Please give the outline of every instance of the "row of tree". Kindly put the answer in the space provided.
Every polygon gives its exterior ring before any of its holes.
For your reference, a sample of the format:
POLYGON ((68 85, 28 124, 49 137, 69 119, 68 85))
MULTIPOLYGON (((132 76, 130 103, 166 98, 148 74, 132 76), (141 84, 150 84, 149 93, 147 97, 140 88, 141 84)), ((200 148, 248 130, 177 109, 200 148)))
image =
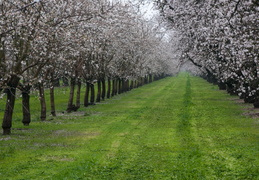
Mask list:
POLYGON ((41 119, 46 120, 46 106, 44 94, 45 88, 49 87, 51 96, 51 113, 55 117, 54 88, 61 79, 65 82, 68 80, 71 86, 67 110, 68 112, 78 109, 81 104, 77 100, 74 105, 74 95, 75 85, 80 90, 82 83, 86 83, 86 94, 84 105, 86 106, 90 103, 94 103, 93 97, 88 100, 89 93, 92 88, 92 94, 95 81, 98 86, 97 102, 102 96, 103 100, 106 92, 108 98, 120 91, 132 88, 147 81, 155 79, 170 73, 175 69, 171 61, 171 53, 167 49, 171 47, 167 42, 163 41, 158 26, 151 25, 143 19, 137 9, 126 3, 122 3, 114 1, 100 0, 5 0, 0 2, 0 87, 1 93, 5 93, 7 101, 2 124, 3 134, 10 134, 12 125, 12 117, 15 100, 16 90, 22 91, 23 107, 23 123, 28 126, 30 122, 30 92, 32 87, 37 87, 39 91, 39 96, 41 108, 41 119), (105 91, 105 81, 109 85, 105 91), (111 93, 111 82, 113 82, 113 89, 111 93), (118 91, 116 87, 125 87, 118 91))
POLYGON ((220 89, 226 89, 229 93, 238 95, 247 102, 253 103, 255 107, 259 107, 259 19, 259 0, 194 0, 156 0, 159 9, 169 23, 169 27, 177 32, 179 39, 179 50, 182 54, 181 60, 183 64, 187 61, 191 61, 195 66, 199 67, 202 73, 209 81, 219 85, 220 89))

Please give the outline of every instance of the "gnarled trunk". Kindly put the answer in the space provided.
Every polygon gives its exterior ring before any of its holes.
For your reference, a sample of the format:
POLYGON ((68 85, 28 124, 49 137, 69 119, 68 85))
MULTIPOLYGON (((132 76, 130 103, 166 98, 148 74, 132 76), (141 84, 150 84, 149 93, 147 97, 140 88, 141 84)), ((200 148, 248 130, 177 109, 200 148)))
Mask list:
POLYGON ((15 75, 12 75, 7 85, 8 85, 8 88, 5 90, 7 95, 6 104, 3 121, 2 125, 3 131, 3 135, 7 135, 11 134, 12 120, 13 111, 15 102, 15 99, 16 89, 18 85, 20 78, 15 75))

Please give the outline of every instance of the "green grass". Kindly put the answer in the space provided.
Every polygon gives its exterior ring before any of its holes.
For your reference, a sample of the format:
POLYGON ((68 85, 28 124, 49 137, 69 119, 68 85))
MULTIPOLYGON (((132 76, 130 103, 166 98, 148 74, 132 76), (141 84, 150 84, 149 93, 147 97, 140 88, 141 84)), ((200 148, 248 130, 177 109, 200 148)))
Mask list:
MULTIPOLYGON (((0 179, 67 179, 71 180, 78 179, 114 179, 118 180, 133 179, 189 179, 230 179, 259 179, 259 141, 258 120, 242 116, 242 107, 233 101, 234 97, 230 96, 216 87, 199 78, 183 73, 175 77, 170 77, 139 88, 87 108, 81 108, 80 112, 69 115, 66 114, 45 122, 40 122, 36 117, 29 127, 23 127, 19 119, 18 107, 13 125, 12 136, 0 136, 0 179)), ((61 96, 56 100, 60 102, 59 110, 65 107, 67 99, 61 96)), ((33 108, 37 111, 37 101, 33 102, 33 108)))

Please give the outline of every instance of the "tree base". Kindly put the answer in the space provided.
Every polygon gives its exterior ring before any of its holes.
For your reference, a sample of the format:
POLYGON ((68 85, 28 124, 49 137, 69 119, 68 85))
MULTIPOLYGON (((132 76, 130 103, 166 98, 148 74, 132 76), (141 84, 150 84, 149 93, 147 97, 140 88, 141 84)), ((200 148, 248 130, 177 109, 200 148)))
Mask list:
POLYGON ((10 128, 6 128, 4 129, 3 130, 3 135, 10 135, 11 133, 11 129, 10 128))
POLYGON ((66 111, 69 113, 71 113, 73 111, 77 112, 76 111, 80 108, 78 107, 77 106, 73 104, 72 106, 68 107, 66 111))
POLYGON ((255 108, 259 108, 259 100, 258 100, 253 103, 254 107, 255 108))

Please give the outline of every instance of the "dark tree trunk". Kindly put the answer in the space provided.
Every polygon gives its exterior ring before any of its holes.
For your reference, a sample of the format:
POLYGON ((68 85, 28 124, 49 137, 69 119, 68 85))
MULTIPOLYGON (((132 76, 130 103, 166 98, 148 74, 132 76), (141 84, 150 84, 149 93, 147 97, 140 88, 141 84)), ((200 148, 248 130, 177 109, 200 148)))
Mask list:
POLYGON ((255 97, 253 96, 249 96, 247 93, 246 96, 244 98, 244 102, 247 103, 255 103, 255 97))
POLYGON ((54 87, 60 87, 60 80, 58 79, 53 80, 53 83, 52 83, 54 87))
POLYGON ((107 87, 108 85, 107 90, 107 99, 109 99, 111 94, 111 81, 109 77, 107 81, 107 87))
POLYGON ((142 78, 140 76, 138 79, 138 87, 142 86, 142 78))
POLYGON ((129 91, 130 89, 129 84, 130 86, 130 81, 128 80, 126 80, 126 91, 129 91))
POLYGON ((71 78, 70 87, 70 93, 68 102, 67 111, 69 114, 70 112, 75 110, 75 105, 73 104, 74 98, 75 82, 76 84, 75 79, 76 78, 71 78))
POLYGON ((101 82, 99 79, 97 82, 97 86, 98 90, 97 88, 97 93, 96 102, 100 102, 101 98, 101 82))
POLYGON ((226 90, 226 84, 222 82, 219 82, 218 85, 219 89, 222 90, 226 90))
POLYGON ((77 90, 76 103, 76 110, 80 108, 80 102, 81 88, 81 81, 82 80, 78 79, 77 84, 77 90))
POLYGON ((29 85, 25 85, 24 87, 23 85, 21 89, 22 93, 22 102, 23 118, 22 122, 25 126, 29 126, 29 125, 31 121, 30 106, 30 92, 31 86, 29 85))
POLYGON ((256 97, 254 103, 253 102, 254 108, 259 108, 259 97, 256 97))
POLYGON ((121 80, 118 78, 117 82, 118 80, 118 94, 121 94, 121 90, 122 84, 121 80))
POLYGON ((207 71, 207 81, 214 84, 215 85, 217 85, 217 80, 215 76, 208 70, 207 71))
POLYGON ((128 80, 125 80, 124 78, 123 82, 124 86, 123 84, 123 92, 127 92, 128 90, 128 80))
POLYGON ((50 103, 51 111, 51 115, 55 117, 56 115, 55 104, 55 100, 54 89, 55 87, 59 87, 60 86, 59 81, 59 79, 54 79, 54 75, 55 74, 51 73, 51 77, 50 92, 50 103))
POLYGON ((101 82, 102 84, 102 100, 105 100, 106 89, 105 78, 103 78, 101 82))
POLYGON ((127 92, 128 90, 128 86, 129 88, 128 84, 128 80, 124 80, 124 92, 127 92))
POLYGON ((125 81, 126 80, 122 79, 121 80, 120 93, 124 93, 125 91, 125 81))
POLYGON ((94 103, 95 95, 95 91, 94 84, 91 84, 91 89, 90 87, 91 91, 90 104, 92 105, 96 104, 94 103))
POLYGON ((148 76, 145 76, 144 79, 144 84, 148 84, 148 76))
POLYGON ((54 87, 54 86, 51 85, 50 90, 50 102, 51 112, 52 116, 56 117, 54 116, 56 116, 55 103, 54 87))
POLYGON ((116 79, 113 79, 112 82, 112 95, 110 96, 115 96, 117 93, 117 86, 116 79))
POLYGON ((153 77, 151 73, 149 76, 149 83, 152 83, 153 81, 153 77))
POLYGON ((65 77, 62 78, 63 84, 63 86, 69 86, 69 82, 67 78, 65 77))
POLYGON ((9 82, 8 83, 9 88, 7 89, 6 90, 7 95, 6 104, 3 121, 2 125, 3 131, 3 135, 7 135, 11 134, 12 120, 13 111, 15 102, 15 99, 16 89, 18 85, 20 78, 15 75, 12 75, 9 82))
POLYGON ((84 107, 87 107, 89 104, 89 100, 88 102, 89 98, 90 86, 91 86, 89 82, 86 82, 86 89, 84 99, 84 107))
POLYGON ((46 115, 47 111, 46 104, 45 95, 43 83, 39 83, 38 86, 39 90, 39 94, 41 109, 41 115, 40 117, 41 121, 45 121, 46 119, 46 115))
POLYGON ((235 88, 233 84, 229 83, 227 83, 226 86, 227 92, 231 95, 237 95, 236 91, 235 93, 235 88))
POLYGON ((134 85, 133 83, 135 82, 132 80, 131 79, 129 88, 130 90, 133 89, 134 85))
POLYGON ((130 89, 130 80, 127 80, 127 91, 131 90, 130 89))

